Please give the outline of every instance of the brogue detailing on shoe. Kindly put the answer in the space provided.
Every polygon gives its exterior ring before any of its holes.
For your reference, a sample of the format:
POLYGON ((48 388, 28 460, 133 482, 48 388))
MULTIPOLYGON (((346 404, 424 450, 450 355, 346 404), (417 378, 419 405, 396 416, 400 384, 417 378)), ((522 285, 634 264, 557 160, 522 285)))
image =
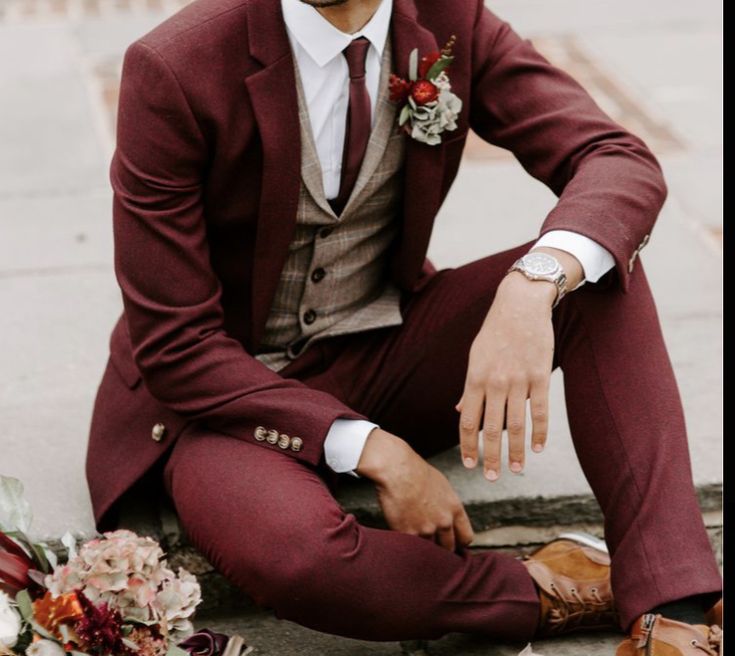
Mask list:
POLYGON ((546 610, 538 636, 554 636, 578 630, 599 630, 607 628, 618 629, 618 617, 610 590, 609 581, 604 580, 583 582, 572 580, 553 571, 544 563, 531 561, 524 562, 529 572, 539 588, 542 596, 542 605, 546 610))
POLYGON ((659 615, 645 614, 636 621, 631 630, 630 639, 625 641, 618 647, 617 656, 655 656, 662 649, 668 654, 678 654, 682 656, 722 656, 723 634, 722 630, 719 626, 691 625, 667 619, 659 615))

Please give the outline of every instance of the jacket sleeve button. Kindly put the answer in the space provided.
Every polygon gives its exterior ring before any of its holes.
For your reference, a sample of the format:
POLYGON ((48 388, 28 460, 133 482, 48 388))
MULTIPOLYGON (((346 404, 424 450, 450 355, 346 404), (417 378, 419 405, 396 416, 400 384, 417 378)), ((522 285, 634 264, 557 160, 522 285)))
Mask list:
POLYGON ((266 436, 266 440, 269 444, 274 445, 277 443, 279 436, 279 432, 273 429, 272 429, 267 432, 266 436))
POLYGON ((162 423, 156 423, 153 427, 151 433, 151 437, 154 441, 158 442, 162 441, 164 437, 166 432, 166 426, 162 423))
POLYGON ((267 432, 266 428, 262 426, 257 426, 254 432, 254 436, 257 441, 262 441, 266 439, 266 436, 267 432))
POLYGON ((286 449, 290 446, 291 442, 291 438, 287 435, 285 434, 280 434, 277 444, 282 449, 286 449))
POLYGON ((303 440, 299 437, 293 437, 291 440, 291 450, 295 452, 296 452, 300 451, 303 445, 303 440))

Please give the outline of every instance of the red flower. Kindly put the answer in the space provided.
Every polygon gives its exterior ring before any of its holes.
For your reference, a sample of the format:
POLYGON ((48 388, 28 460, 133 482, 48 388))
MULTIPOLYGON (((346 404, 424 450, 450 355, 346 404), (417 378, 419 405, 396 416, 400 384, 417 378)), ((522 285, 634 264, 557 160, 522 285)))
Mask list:
POLYGON ((419 79, 425 78, 429 70, 433 65, 441 57, 441 53, 437 51, 428 54, 422 57, 419 63, 418 68, 418 75, 419 79))
POLYGON ((405 103, 411 91, 411 83, 392 73, 389 80, 390 100, 396 103, 405 103))
POLYGON ((33 582, 29 575, 29 570, 36 570, 36 564, 19 545, 0 530, 0 589, 14 597, 18 591, 33 586, 33 582))
POLYGON ((97 606, 90 601, 83 593, 77 591, 76 595, 82 612, 81 618, 76 622, 75 629, 76 634, 83 643, 85 651, 91 650, 95 653, 112 654, 123 656, 131 656, 135 653, 122 642, 123 635, 122 630, 122 618, 119 612, 111 608, 104 602, 97 606))
POLYGON ((423 105, 436 100, 439 94, 439 90, 433 83, 426 80, 419 80, 413 84, 411 91, 411 95, 417 104, 423 105))

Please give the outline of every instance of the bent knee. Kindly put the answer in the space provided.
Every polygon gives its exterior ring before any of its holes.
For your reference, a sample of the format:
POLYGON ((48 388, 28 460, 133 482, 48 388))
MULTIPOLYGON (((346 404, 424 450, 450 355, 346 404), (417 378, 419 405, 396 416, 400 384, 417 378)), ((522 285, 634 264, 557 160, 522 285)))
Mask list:
POLYGON ((341 512, 330 517, 328 521, 310 522, 308 517, 294 526, 283 525, 268 535, 260 535, 257 549, 247 549, 237 564, 234 579, 258 604, 286 612, 296 604, 300 605, 318 600, 324 600, 326 593, 335 591, 335 582, 345 574, 351 562, 359 553, 363 538, 361 528, 353 516, 341 512))

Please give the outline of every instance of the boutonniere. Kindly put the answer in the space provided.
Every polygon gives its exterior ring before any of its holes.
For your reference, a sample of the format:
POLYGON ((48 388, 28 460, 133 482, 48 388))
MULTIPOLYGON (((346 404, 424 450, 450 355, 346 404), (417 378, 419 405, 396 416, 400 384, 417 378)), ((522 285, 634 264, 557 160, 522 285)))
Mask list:
POLYGON ((452 36, 441 51, 428 54, 419 59, 418 49, 414 49, 409 55, 409 77, 408 81, 392 73, 389 81, 390 99, 394 102, 402 105, 398 118, 398 125, 415 140, 430 145, 440 144, 443 131, 454 131, 457 127, 457 119, 462 107, 462 100, 452 92, 449 77, 446 70, 454 58, 451 53, 456 37, 452 36))

